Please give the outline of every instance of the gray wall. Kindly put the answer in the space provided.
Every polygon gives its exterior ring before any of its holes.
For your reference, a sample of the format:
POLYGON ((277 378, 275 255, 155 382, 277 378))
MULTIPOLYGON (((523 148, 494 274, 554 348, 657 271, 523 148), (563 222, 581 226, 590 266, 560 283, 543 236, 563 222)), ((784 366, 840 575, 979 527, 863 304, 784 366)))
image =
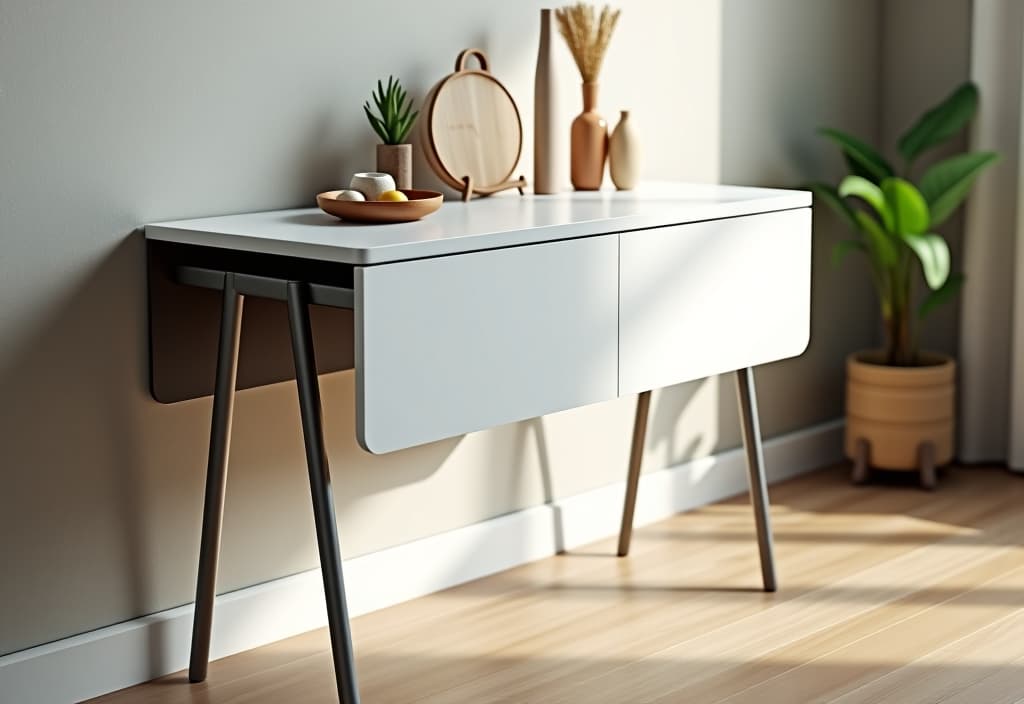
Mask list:
MULTIPOLYGON (((815 179, 837 182, 845 168, 835 147, 814 133, 822 124, 842 128, 874 143, 878 138, 880 105, 876 79, 882 71, 878 31, 883 3, 835 2, 724 0, 722 42, 721 181, 789 186, 815 179)), ((785 415, 791 428, 811 424, 828 412, 837 417, 843 413, 844 360, 848 352, 877 344, 879 331, 875 299, 861 262, 851 261, 837 269, 830 259, 833 244, 849 236, 825 206, 814 209, 814 256, 812 310, 812 344, 801 358, 785 361, 758 371, 759 395, 775 405, 770 413, 785 415)))
MULTIPOLYGON (((144 249, 135 228, 155 220, 297 206, 372 162, 372 136, 358 108, 377 75, 399 74, 417 97, 448 70, 458 49, 482 45, 529 116, 538 2, 459 0, 442 4, 397 0, 378 12, 374 3, 110 0, 0 0, 0 474, 0 625, 0 654, 191 601, 210 406, 208 398, 164 407, 147 397, 144 249)), ((628 106, 644 129, 647 177, 793 186, 808 177, 839 177, 840 161, 811 132, 818 123, 841 125, 873 140, 881 134, 879 3, 860 0, 692 0, 672 3, 636 0, 626 4, 604 80, 606 114, 628 106)), ((344 554, 357 555, 623 479, 633 402, 628 398, 381 457, 361 453, 353 438, 353 376, 343 372, 322 379, 344 554)), ((284 384, 239 394, 219 584, 229 590, 314 567, 316 563, 294 389, 284 384)), ((812 344, 805 357, 759 371, 764 428, 770 436, 840 416, 843 354, 876 340, 876 318, 865 279, 855 269, 831 270, 826 253, 836 234, 831 219, 817 218, 812 344)), ((654 401, 648 470, 739 444, 730 380, 713 379, 662 391, 654 401)), ((576 88, 568 81, 565 102, 575 108, 576 88)))
MULTIPOLYGON (((899 138, 923 112, 946 97, 955 87, 970 77, 971 0, 885 0, 884 11, 882 55, 885 70, 882 76, 881 127, 882 142, 894 164, 900 163, 896 147, 899 138)), ((921 330, 922 346, 956 355, 958 343, 958 305, 948 305, 935 311, 921 330)), ((955 271, 963 271, 963 208, 939 229, 950 243, 955 271)), ((913 175, 917 177, 934 161, 967 148, 967 135, 965 134, 922 158, 913 175)))

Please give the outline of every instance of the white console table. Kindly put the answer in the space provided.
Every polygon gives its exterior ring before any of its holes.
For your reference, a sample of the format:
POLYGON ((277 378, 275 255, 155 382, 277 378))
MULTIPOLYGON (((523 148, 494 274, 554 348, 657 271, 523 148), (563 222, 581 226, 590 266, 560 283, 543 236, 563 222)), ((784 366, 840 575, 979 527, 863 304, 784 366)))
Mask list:
POLYGON ((146 225, 146 240, 171 248, 176 281, 223 292, 190 674, 192 682, 206 677, 243 303, 246 296, 286 301, 339 696, 344 704, 359 702, 346 606, 308 304, 352 309, 358 442, 369 452, 381 453, 630 394, 639 394, 618 554, 627 553, 651 389, 735 370, 765 590, 776 588, 752 366, 801 354, 808 343, 811 251, 811 196, 807 192, 704 185, 660 184, 629 192, 576 193, 540 197, 507 195, 466 203, 446 203, 436 215, 415 223, 369 226, 343 223, 315 209, 265 212, 146 225))

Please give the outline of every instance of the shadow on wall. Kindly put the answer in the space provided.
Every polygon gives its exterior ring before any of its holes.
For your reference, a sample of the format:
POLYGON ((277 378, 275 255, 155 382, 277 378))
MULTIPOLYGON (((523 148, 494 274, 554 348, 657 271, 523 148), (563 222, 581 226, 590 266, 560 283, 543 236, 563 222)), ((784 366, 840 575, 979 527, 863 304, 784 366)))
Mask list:
MULTIPOLYGON (((89 271, 66 287, 70 292, 55 303, 18 348, 8 349, 0 374, 0 396, 18 404, 5 420, 5 501, 11 502, 11 510, 0 511, 0 533, 9 536, 31 533, 33 541, 4 540, 2 564, 15 565, 39 583, 75 584, 81 601, 96 597, 99 603, 125 603, 138 614, 145 610, 145 595, 152 586, 145 565, 146 519, 144 515, 139 424, 130 409, 137 407, 146 382, 136 372, 144 299, 138 295, 142 287, 144 256, 141 237, 127 234, 89 271), (95 578, 95 570, 114 564, 125 565, 120 583, 95 578), (103 556, 94 562, 75 542, 88 535, 103 556), (100 514, 91 509, 116 505, 116 515, 100 514), (16 506, 33 508, 31 512, 13 510, 16 506), (95 590, 109 591, 105 596, 89 593, 95 590)), ((65 611, 65 603, 40 603, 41 593, 11 590, 2 607, 16 613, 65 611)), ((69 607, 59 620, 75 622, 79 628, 92 627, 97 615, 76 613, 69 607)), ((18 643, 0 643, 0 653, 18 643)))
MULTIPOLYGON (((555 493, 553 471, 546 432, 542 418, 537 418, 517 424, 519 433, 524 436, 531 432, 534 436, 542 484, 544 504, 554 504, 557 497, 555 493)), ((553 505, 552 521, 553 539, 557 551, 562 553, 566 548, 564 527, 561 506, 553 505)), ((529 442, 526 437, 522 437, 520 441, 516 443, 517 453, 513 460, 513 466, 522 466, 524 462, 524 454, 529 442)), ((523 473, 519 472, 515 475, 521 477, 523 473)))
POLYGON ((662 389, 656 391, 656 399, 649 422, 648 436, 645 444, 656 448, 660 445, 665 453, 661 464, 667 467, 674 466, 695 458, 698 454, 698 450, 705 442, 705 434, 698 433, 689 438, 684 445, 680 444, 679 422, 702 389, 717 394, 721 392, 715 388, 719 377, 712 377, 662 389))
MULTIPOLYGON (((420 114, 407 139, 413 146, 413 180, 416 187, 442 192, 447 201, 458 201, 461 197, 460 193, 443 182, 434 172, 427 160, 424 152, 425 128, 428 117, 425 101, 431 88, 447 74, 455 70, 455 61, 459 50, 453 50, 443 69, 436 63, 427 64, 420 62, 413 63, 403 75, 403 84, 407 86, 427 86, 422 95, 412 95, 414 110, 419 110, 420 114)), ((485 51, 490 44, 487 31, 482 31, 475 34, 473 39, 465 43, 465 47, 482 47, 485 51)), ((529 115, 521 114, 524 124, 528 122, 529 115)), ((524 141, 524 151, 529 147, 524 141)))
MULTIPOLYGON (((81 276, 53 288, 62 291, 23 334, 6 342, 0 362, 0 396, 12 403, 4 417, 4 473, 0 533, 13 538, 0 542, 0 564, 13 565, 37 584, 63 585, 58 589, 25 589, 11 581, 0 604, 0 654, 170 607, 193 594, 210 413, 210 398, 170 405, 158 404, 149 396, 144 238, 136 231, 124 236, 81 276)), ((238 395, 224 537, 220 592, 279 576, 282 563, 292 572, 316 567, 308 488, 293 381, 238 395), (278 525, 289 516, 308 517, 308 525, 278 525), (264 516, 268 504, 280 507, 280 515, 264 516)), ((457 446, 457 439, 414 449, 411 457, 370 456, 355 445, 353 388, 350 382, 328 411, 327 440, 335 466, 339 514, 361 495, 420 481, 437 470, 457 446)), ((158 637, 149 656, 155 664, 164 661, 158 637)), ((323 378, 326 385, 336 385, 343 373, 323 378)))

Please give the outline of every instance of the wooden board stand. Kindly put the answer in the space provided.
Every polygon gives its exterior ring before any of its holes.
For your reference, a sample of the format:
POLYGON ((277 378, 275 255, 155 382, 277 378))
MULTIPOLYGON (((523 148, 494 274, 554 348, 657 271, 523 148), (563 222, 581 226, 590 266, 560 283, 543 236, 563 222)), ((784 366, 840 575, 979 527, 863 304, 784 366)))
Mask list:
POLYGON ((463 202, 468 202, 474 194, 482 196, 487 196, 505 190, 512 188, 518 188, 520 195, 525 195, 524 189, 528 185, 524 176, 520 175, 518 179, 507 181, 504 183, 493 186, 478 188, 474 188, 473 178, 468 175, 462 178, 462 186, 460 190, 463 202))

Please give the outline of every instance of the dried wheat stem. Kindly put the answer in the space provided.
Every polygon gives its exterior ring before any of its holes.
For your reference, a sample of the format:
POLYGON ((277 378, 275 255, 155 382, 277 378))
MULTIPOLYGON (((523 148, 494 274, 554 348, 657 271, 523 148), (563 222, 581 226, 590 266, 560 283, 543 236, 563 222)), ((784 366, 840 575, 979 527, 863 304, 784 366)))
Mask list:
POLYGON ((559 29, 571 52, 584 82, 593 82, 597 81, 606 51, 621 11, 612 9, 606 5, 597 17, 593 6, 582 2, 557 9, 555 13, 559 29))

